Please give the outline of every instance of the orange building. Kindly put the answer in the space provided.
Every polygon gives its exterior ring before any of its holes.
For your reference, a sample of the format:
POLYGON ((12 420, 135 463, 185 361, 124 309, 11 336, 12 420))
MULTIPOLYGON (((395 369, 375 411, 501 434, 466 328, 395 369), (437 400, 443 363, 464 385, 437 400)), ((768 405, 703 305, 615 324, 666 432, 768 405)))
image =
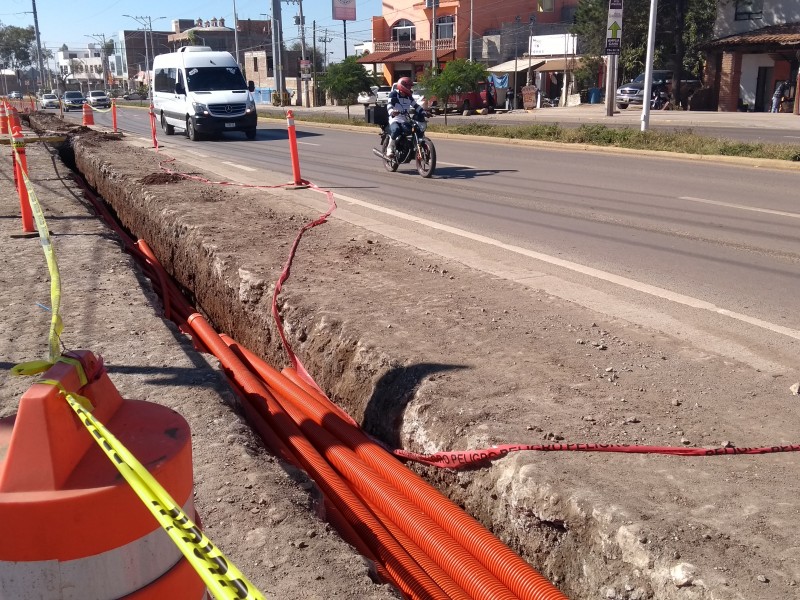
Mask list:
POLYGON ((386 82, 396 81, 400 76, 409 76, 415 79, 434 63, 439 70, 448 62, 458 58, 470 59, 491 65, 528 54, 531 37, 566 33, 572 23, 579 0, 439 0, 431 7, 432 0, 384 0, 383 15, 372 17, 372 50, 358 59, 361 64, 374 64, 378 73, 382 71, 386 82))

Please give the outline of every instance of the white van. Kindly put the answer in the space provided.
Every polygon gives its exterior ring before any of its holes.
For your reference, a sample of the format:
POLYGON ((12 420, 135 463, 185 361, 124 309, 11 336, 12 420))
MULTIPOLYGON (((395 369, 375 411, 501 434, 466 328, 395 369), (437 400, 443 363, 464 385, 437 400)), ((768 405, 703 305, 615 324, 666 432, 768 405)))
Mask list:
POLYGON ((230 53, 214 51, 204 46, 187 46, 174 53, 157 55, 154 60, 153 106, 156 114, 166 135, 173 135, 176 127, 185 131, 187 137, 194 141, 206 134, 219 134, 225 131, 243 131, 248 139, 252 140, 256 138, 257 116, 255 103, 252 93, 255 89, 252 81, 246 83, 238 64, 230 53))

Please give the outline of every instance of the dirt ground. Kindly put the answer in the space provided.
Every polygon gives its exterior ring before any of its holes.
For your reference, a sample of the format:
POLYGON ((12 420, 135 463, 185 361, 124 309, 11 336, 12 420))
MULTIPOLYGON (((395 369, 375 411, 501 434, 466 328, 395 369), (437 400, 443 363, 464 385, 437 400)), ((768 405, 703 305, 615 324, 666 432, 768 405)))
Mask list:
MULTIPOLYGON (((721 448, 796 444, 800 402, 791 390, 799 370, 764 371, 698 349, 682 340, 601 315, 538 291, 481 273, 334 218, 304 236, 281 298, 281 313, 294 348, 321 387, 369 431, 390 445, 418 452, 480 449, 500 444, 565 442, 721 448)), ((800 597, 798 453, 692 458, 647 454, 519 452, 479 468, 458 471, 412 466, 574 599, 704 599, 787 600, 800 597)), ((175 327, 161 318, 155 294, 106 229, 92 217, 63 166, 40 146, 30 147, 31 171, 53 232, 64 283, 64 341, 68 348, 89 348, 103 355, 122 395, 161 402, 181 412, 192 426, 197 506, 208 535, 269 598, 392 598, 393 590, 370 582, 367 564, 317 516, 314 486, 303 474, 265 453, 239 414, 213 359, 197 353, 175 327)), ((113 208, 126 228, 145 240, 216 326, 279 368, 287 365, 268 310, 272 289, 299 227, 317 216, 282 191, 226 187, 164 176, 160 154, 73 127, 67 155, 113 208)), ((38 240, 9 237, 20 226, 7 163, 2 164, 3 196, 0 346, 4 367, 45 355, 48 315, 35 303, 49 304, 47 273, 38 240)), ((11 415, 28 382, 2 376, 1 416, 11 415)), ((196 166, 172 163, 171 170, 219 179, 196 166)), ((39 128, 64 129, 52 119, 36 118, 39 128)))

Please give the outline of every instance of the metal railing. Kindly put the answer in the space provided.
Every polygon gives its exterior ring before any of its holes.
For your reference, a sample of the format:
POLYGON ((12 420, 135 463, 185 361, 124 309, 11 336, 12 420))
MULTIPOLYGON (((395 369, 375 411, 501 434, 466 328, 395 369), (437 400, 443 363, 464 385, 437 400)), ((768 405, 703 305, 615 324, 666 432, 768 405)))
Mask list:
MULTIPOLYGON (((432 40, 429 39, 425 40, 396 41, 384 42, 375 42, 374 47, 374 52, 398 52, 421 51, 433 51, 432 40)), ((436 39, 436 46, 437 50, 455 50, 455 38, 436 39)))

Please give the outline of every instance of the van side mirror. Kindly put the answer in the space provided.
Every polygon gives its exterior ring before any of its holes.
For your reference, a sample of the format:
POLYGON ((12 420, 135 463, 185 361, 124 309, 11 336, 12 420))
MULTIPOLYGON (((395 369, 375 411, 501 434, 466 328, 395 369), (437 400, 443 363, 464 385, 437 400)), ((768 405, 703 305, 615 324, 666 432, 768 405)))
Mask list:
POLYGON ((179 82, 178 81, 175 85, 175 93, 178 94, 184 95, 185 93, 185 89, 183 83, 179 82))
POLYGON ((248 80, 248 91, 251 92, 251 93, 255 91, 255 86, 254 81, 250 80, 249 82, 248 80))

